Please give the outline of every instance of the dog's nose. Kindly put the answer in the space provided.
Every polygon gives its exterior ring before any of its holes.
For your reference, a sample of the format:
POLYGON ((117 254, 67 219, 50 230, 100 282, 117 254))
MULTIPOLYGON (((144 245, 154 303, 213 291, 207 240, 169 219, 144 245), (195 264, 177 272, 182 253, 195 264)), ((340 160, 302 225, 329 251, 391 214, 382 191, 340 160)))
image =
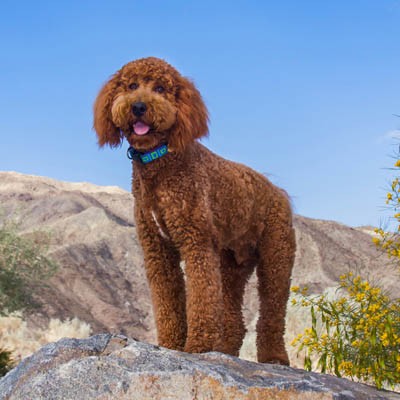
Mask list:
POLYGON ((145 114, 147 107, 146 109, 146 105, 142 102, 137 102, 132 105, 132 111, 135 116, 140 117, 145 114))

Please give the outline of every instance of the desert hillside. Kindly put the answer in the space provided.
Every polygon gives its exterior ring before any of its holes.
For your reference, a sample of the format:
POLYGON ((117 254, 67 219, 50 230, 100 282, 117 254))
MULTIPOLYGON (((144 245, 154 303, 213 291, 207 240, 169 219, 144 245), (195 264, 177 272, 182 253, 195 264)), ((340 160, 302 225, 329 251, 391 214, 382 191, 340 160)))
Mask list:
MULTIPOLYGON (((62 267, 51 280, 52 288, 44 290, 40 295, 45 305, 38 314, 25 317, 32 329, 45 326, 50 319, 58 318, 63 320, 75 317, 91 325, 93 333, 120 333, 155 344, 155 332, 148 287, 146 282, 141 251, 138 244, 132 209, 134 200, 130 193, 117 187, 102 187, 87 183, 74 183, 60 182, 52 179, 13 172, 0 172, 0 209, 8 216, 16 217, 20 224, 21 232, 25 234, 37 229, 51 232, 50 254, 62 267)), ((294 223, 296 231, 297 251, 292 283, 298 286, 307 285, 312 293, 320 293, 337 285, 337 277, 351 269, 357 268, 372 281, 378 281, 393 294, 397 295, 398 279, 395 271, 373 246, 371 240, 371 230, 367 228, 353 228, 331 221, 315 220, 295 215, 294 223)), ((254 356, 253 331, 257 307, 257 296, 254 276, 248 286, 245 306, 246 320, 251 329, 246 340, 246 358, 254 356)), ((288 319, 288 342, 291 335, 299 332, 302 318, 297 311, 290 309, 288 319)))

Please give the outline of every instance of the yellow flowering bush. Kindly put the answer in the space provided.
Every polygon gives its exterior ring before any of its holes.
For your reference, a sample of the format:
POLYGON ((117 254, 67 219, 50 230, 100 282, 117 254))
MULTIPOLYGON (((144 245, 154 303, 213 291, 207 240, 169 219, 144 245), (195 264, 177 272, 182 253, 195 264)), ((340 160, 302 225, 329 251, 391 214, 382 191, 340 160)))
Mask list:
POLYGON ((298 348, 298 352, 305 350, 304 368, 311 371, 312 367, 311 357, 317 356, 317 366, 323 373, 328 371, 340 377, 344 376, 368 383, 373 382, 379 389, 385 384, 393 386, 400 383, 400 299, 394 301, 389 299, 379 288, 370 286, 369 281, 363 281, 360 276, 354 276, 351 272, 340 277, 341 287, 348 293, 334 300, 328 300, 325 295, 313 296, 308 295, 306 288, 292 287, 291 290, 296 294, 292 302, 297 305, 310 308, 312 320, 312 326, 293 340, 292 345, 298 348))
MULTIPOLYGON (((395 222, 396 230, 395 232, 385 231, 381 228, 375 228, 375 234, 378 235, 372 239, 375 245, 386 253, 388 257, 392 259, 396 265, 400 267, 400 182, 399 177, 395 177, 392 181, 390 190, 387 194, 386 203, 394 212, 393 218, 395 222)), ((399 153, 397 156, 397 161, 395 162, 393 170, 400 172, 400 146, 399 148, 399 153)))

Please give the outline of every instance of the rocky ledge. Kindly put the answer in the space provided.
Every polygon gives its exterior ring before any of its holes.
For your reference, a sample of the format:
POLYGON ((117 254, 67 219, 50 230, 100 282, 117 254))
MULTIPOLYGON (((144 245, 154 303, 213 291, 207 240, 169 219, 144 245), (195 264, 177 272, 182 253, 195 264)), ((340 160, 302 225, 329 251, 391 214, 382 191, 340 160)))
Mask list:
POLYGON ((0 399, 14 400, 59 399, 89 400, 128 399, 283 399, 400 399, 400 395, 396 393, 376 390, 375 388, 324 374, 312 373, 284 366, 254 363, 218 353, 191 354, 175 351, 136 341, 121 335, 98 334, 87 339, 63 339, 58 342, 46 345, 33 355, 22 361, 19 365, 0 380, 0 399))

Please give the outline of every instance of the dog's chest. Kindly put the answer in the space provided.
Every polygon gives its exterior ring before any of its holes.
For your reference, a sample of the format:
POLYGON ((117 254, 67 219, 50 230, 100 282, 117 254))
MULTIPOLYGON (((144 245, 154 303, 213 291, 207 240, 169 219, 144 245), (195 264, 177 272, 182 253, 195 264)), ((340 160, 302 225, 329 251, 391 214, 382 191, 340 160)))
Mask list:
POLYGON ((165 212, 170 202, 168 192, 160 182, 156 182, 156 180, 145 180, 138 177, 133 182, 133 192, 138 208, 142 210, 143 214, 146 216, 147 224, 152 225, 152 232, 159 235, 166 240, 171 240, 171 236, 168 231, 167 224, 165 220, 165 212))

